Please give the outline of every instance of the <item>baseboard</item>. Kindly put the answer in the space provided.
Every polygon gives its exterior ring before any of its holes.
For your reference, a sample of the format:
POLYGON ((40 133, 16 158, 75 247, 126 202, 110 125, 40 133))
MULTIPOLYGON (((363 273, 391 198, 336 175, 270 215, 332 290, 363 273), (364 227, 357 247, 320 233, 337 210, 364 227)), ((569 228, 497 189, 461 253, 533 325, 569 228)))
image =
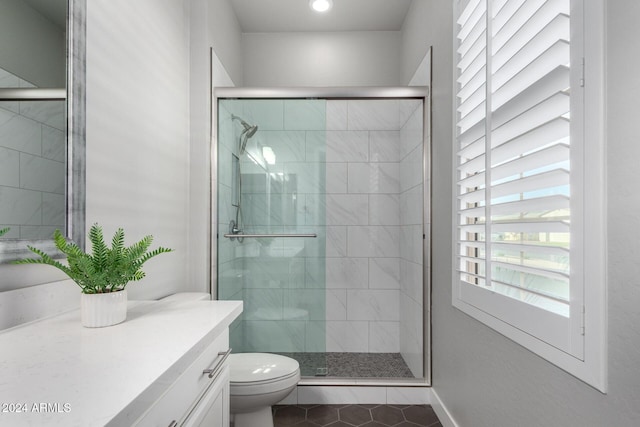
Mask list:
POLYGON ((300 404, 430 404, 431 388, 426 386, 418 387, 350 386, 328 385, 324 386, 312 385, 299 385, 293 392, 279 403, 291 405, 300 404))
POLYGON ((435 389, 431 388, 431 405, 439 419, 443 427, 459 427, 442 401, 438 395, 435 389))

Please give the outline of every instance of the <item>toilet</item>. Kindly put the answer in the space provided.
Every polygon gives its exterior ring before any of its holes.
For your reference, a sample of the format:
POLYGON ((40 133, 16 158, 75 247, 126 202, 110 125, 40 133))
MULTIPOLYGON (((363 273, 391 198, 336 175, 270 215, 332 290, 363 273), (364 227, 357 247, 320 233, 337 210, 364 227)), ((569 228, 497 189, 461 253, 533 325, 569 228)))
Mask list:
POLYGON ((279 355, 266 353, 239 353, 229 355, 230 375, 230 407, 235 427, 274 427, 271 406, 287 396, 296 386, 300 378, 300 371, 298 362, 291 358, 279 355))
MULTIPOLYGON (((266 353, 239 353, 230 355, 228 359, 230 368, 230 409, 234 423, 234 427, 274 427, 271 406, 277 403, 287 396, 296 386, 300 379, 299 363, 295 360, 281 355, 266 353)), ((206 300, 210 299, 210 295, 206 293, 178 293, 162 299, 164 301, 183 301, 206 300)))

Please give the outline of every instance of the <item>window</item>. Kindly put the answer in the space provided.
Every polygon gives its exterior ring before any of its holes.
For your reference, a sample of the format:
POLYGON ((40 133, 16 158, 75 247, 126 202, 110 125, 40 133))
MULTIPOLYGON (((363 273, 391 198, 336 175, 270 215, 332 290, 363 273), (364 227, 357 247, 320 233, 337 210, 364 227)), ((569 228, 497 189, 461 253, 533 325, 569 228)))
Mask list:
POLYGON ((455 191, 455 238, 453 300, 455 306, 599 389, 605 392, 604 345, 604 316, 605 310, 602 121, 602 3, 570 0, 458 0, 456 8, 455 37, 455 134, 456 138, 455 191), (590 46, 588 58, 585 52, 585 42, 590 46))

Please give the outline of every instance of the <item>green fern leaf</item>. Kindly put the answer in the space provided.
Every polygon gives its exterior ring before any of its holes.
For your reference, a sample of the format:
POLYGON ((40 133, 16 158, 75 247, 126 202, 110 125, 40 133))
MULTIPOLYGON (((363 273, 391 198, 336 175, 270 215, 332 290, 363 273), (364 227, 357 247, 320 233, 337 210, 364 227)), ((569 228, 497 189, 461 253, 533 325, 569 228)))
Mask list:
POLYGON ((76 283, 81 287, 83 293, 98 293, 113 292, 125 289, 129 282, 141 280, 146 275, 141 269, 142 265, 150 259, 162 253, 171 252, 172 249, 161 247, 148 252, 154 236, 148 235, 129 247, 125 247, 125 237, 123 229, 119 228, 113 236, 110 249, 105 243, 102 229, 98 224, 94 224, 87 235, 92 245, 92 254, 87 254, 76 244, 68 241, 58 229, 54 234, 54 241, 57 248, 67 256, 67 265, 62 264, 37 248, 29 247, 31 251, 40 256, 40 259, 25 259, 15 263, 20 264, 45 264, 53 266, 64 272, 76 283))

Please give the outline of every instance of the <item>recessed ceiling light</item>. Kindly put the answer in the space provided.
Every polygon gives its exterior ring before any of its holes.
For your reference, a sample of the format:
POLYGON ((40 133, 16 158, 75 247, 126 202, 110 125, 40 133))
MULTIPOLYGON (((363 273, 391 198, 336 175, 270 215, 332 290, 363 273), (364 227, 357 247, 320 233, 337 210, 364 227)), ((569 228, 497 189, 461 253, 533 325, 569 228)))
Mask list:
POLYGON ((316 12, 322 13, 328 11, 332 8, 333 4, 333 0, 310 0, 309 2, 310 8, 316 12))

